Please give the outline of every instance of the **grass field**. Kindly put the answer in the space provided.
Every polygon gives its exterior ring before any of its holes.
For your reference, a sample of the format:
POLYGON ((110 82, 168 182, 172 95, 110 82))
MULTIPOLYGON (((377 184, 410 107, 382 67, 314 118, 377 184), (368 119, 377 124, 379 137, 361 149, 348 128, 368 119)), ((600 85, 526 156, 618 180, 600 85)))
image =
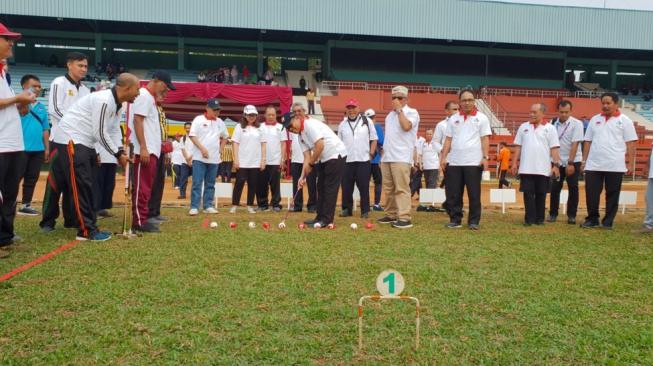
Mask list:
MULTIPOLYGON (((446 231, 444 214, 416 213, 414 229, 401 231, 386 227, 350 231, 349 221, 339 220, 336 230, 298 230, 294 225, 309 215, 291 214, 287 231, 276 230, 281 214, 230 215, 224 210, 214 218, 221 223, 218 229, 202 228, 202 217, 190 218, 183 209, 166 209, 173 220, 163 225, 163 233, 127 241, 115 239, 101 244, 82 243, 0 285, 0 365, 29 364, 319 364, 342 364, 653 365, 653 244, 650 236, 636 236, 629 232, 641 223, 641 214, 618 215, 615 231, 585 230, 561 222, 540 227, 522 228, 520 211, 506 215, 485 211, 480 232, 465 230, 446 231), (422 302, 422 337, 420 350, 414 352, 414 307, 407 303, 369 303, 365 315, 365 350, 360 354, 357 349, 357 301, 360 296, 375 293, 375 277, 387 267, 401 271, 406 281, 405 295, 417 296, 422 302), (269 232, 246 229, 248 219, 268 220, 275 227, 269 232), (234 231, 226 226, 230 219, 240 223, 234 231)), ((53 236, 36 232, 37 219, 18 218, 18 232, 25 240, 0 261, 0 275, 74 239, 74 231, 59 229, 53 236)), ((118 231, 120 220, 115 218, 100 223, 105 227, 118 231)))

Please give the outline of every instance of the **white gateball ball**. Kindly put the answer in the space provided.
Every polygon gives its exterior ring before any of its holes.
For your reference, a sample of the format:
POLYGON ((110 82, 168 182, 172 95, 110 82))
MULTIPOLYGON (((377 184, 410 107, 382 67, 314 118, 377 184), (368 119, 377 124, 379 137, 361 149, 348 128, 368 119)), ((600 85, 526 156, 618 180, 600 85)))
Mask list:
POLYGON ((350 226, 350 228, 354 230, 357 229, 358 229, 358 225, 356 223, 352 223, 350 226))
POLYGON ((210 227, 212 228, 216 228, 218 227, 218 223, 214 221, 210 223, 210 227))
POLYGON ((280 224, 279 222, 278 228, 280 229, 284 229, 286 228, 286 224, 282 222, 280 224))
POLYGON ((317 228, 321 228, 321 224, 319 223, 315 223, 314 226, 314 228, 319 229, 317 228))
POLYGON ((252 229, 256 227, 256 224, 254 222, 250 221, 248 225, 249 228, 252 229))

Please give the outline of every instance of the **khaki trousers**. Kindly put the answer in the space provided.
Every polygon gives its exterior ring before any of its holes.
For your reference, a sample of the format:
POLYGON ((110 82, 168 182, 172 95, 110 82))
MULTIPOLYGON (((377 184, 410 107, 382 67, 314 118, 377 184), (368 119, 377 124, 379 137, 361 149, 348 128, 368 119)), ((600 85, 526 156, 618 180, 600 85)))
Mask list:
POLYGON ((411 165, 409 163, 393 162, 380 163, 383 177, 382 183, 383 191, 385 195, 385 201, 383 206, 388 216, 402 220, 410 220, 411 205, 410 180, 411 165))

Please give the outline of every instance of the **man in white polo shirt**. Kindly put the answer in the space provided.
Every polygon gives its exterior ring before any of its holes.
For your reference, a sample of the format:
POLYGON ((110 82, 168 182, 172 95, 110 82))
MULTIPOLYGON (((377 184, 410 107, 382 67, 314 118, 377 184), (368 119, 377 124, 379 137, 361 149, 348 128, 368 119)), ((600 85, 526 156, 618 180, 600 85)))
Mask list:
POLYGON ((276 212, 281 211, 281 196, 280 191, 281 165, 286 159, 286 142, 288 138, 287 132, 283 130, 283 126, 277 122, 277 114, 275 106, 268 106, 265 111, 265 121, 260 127, 262 135, 266 142, 266 165, 265 170, 261 171, 258 181, 258 207, 260 211, 265 211, 269 210, 269 203, 271 203, 272 209, 276 212), (271 194, 271 200, 268 202, 268 189, 271 194))
POLYGON ((426 188, 430 189, 434 189, 437 185, 439 169, 440 165, 439 156, 443 146, 434 138, 434 132, 432 128, 425 131, 425 140, 421 146, 421 148, 418 152, 418 159, 419 167, 423 172, 426 184, 426 188))
POLYGON ((560 145, 560 179, 553 180, 551 188, 549 215, 546 221, 555 222, 559 211, 560 193, 566 179, 568 190, 568 197, 566 211, 568 224, 576 224, 576 217, 579 198, 579 192, 578 185, 582 156, 581 145, 584 135, 583 126, 582 122, 571 116, 572 104, 569 100, 561 100, 558 105, 558 118, 552 121, 553 126, 556 127, 558 137, 560 145))
MULTIPOLYGON (((51 84, 48 96, 48 112, 51 125, 50 139, 52 143, 50 147, 50 169, 54 166, 54 162, 59 158, 59 149, 65 154, 66 146, 57 144, 54 140, 58 131, 58 123, 70 107, 83 97, 90 94, 90 90, 82 82, 88 71, 88 60, 87 55, 77 52, 69 52, 67 56, 67 73, 54 79, 51 84)), ((72 204, 71 191, 63 177, 58 181, 54 179, 55 174, 50 170, 45 189, 43 208, 43 216, 40 225, 42 232, 48 232, 53 231, 59 214, 59 201, 61 197, 61 206, 64 219, 64 227, 72 228, 77 226, 77 220, 72 204)))
MULTIPOLYGON (((295 196, 295 201, 293 204, 293 212, 301 212, 303 205, 303 193, 296 193, 298 189, 303 190, 298 184, 303 169, 304 155, 302 147, 299 141, 299 136, 286 130, 291 141, 291 173, 293 181, 293 193, 295 196)), ((308 200, 306 206, 308 212, 312 213, 316 212, 317 200, 317 181, 315 168, 305 178, 308 194, 308 200)), ((292 105, 291 112, 296 116, 306 119, 312 119, 306 113, 306 111, 302 104, 297 102, 292 105)))
POLYGON ((283 125, 289 131, 298 134, 304 155, 304 164, 301 178, 298 184, 300 188, 304 185, 306 176, 315 168, 317 172, 317 214, 315 219, 305 221, 306 224, 317 228, 324 227, 334 223, 334 216, 339 187, 344 169, 347 151, 343 143, 331 129, 323 122, 313 119, 307 119, 288 113, 284 117, 283 125))
POLYGON ((551 174, 554 179, 559 179, 559 168, 560 162, 558 137, 556 128, 544 119, 546 108, 544 104, 538 103, 532 106, 530 112, 530 121, 522 124, 519 128, 514 141, 515 149, 512 161, 512 174, 520 173, 520 189, 523 193, 525 211, 524 226, 544 225, 546 195, 549 189, 551 174))
POLYGON ((593 228, 602 227, 606 229, 611 229, 617 212, 622 180, 624 173, 629 174, 631 165, 634 161, 635 145, 638 138, 632 121, 620 112, 618 106, 619 96, 615 93, 605 93, 601 96, 602 114, 595 115, 590 121, 585 136, 585 143, 583 149, 583 161, 580 168, 585 171, 585 182, 586 200, 588 215, 581 227, 586 228, 593 228), (606 192, 606 213, 601 223, 599 223, 599 201, 604 185, 606 192))
POLYGON ((347 150, 347 157, 345 166, 345 170, 342 181, 342 211, 340 215, 342 217, 352 216, 353 204, 354 184, 358 188, 360 195, 360 200, 361 218, 368 218, 370 207, 369 185, 371 173, 371 159, 375 154, 378 137, 373 122, 360 113, 359 104, 358 100, 354 99, 350 99, 346 104, 346 116, 340 124, 338 128, 338 136, 343 142, 347 150))
POLYGON ((382 224, 391 224, 396 228, 408 228, 412 227, 410 212, 411 208, 411 199, 410 182, 411 168, 420 117, 416 109, 408 107, 408 89, 403 86, 394 86, 391 94, 393 110, 386 116, 385 125, 384 153, 381 159, 381 165, 383 180, 382 184, 385 195, 385 201, 383 205, 387 215, 376 221, 382 224))
MULTIPOLYGON (((25 168, 25 161, 22 125, 17 105, 27 105, 35 102, 35 95, 26 91, 17 96, 7 82, 7 75, 4 69, 4 64, 0 62, 0 203, 0 247, 8 246, 21 239, 14 234, 14 221, 16 213, 16 198, 18 193, 20 180, 25 168)), ((15 41, 21 38, 21 34, 12 32, 0 22, 0 61, 13 56, 13 48, 15 41)))
POLYGON ((95 147, 99 143, 109 154, 115 157, 120 165, 125 167, 128 161, 128 157, 123 150, 120 126, 120 111, 124 102, 132 103, 138 95, 139 81, 133 74, 123 73, 117 79, 115 87, 94 93, 81 98, 70 108, 59 122, 59 130, 53 142, 67 147, 65 153, 61 153, 54 169, 55 174, 63 174, 72 191, 72 198, 79 225, 76 240, 105 241, 112 237, 110 232, 98 230, 94 205, 94 197, 100 192, 95 192, 93 187, 98 168, 95 147))
POLYGON ((191 201, 189 215, 193 216, 199 214, 200 200, 203 196, 203 212, 209 214, 214 214, 218 211, 214 208, 215 188, 215 182, 219 165, 221 161, 220 151, 226 142, 229 136, 225 123, 219 118, 220 110, 220 105, 218 99, 209 99, 204 114, 198 116, 193 120, 189 136, 194 145, 192 161, 192 180, 191 201))
POLYGON ((155 71, 149 83, 144 87, 140 89, 140 94, 131 106, 131 112, 134 116, 129 121, 134 152, 134 187, 132 191, 132 204, 133 218, 132 225, 134 230, 144 232, 159 232, 159 225, 161 221, 151 213, 153 206, 161 206, 151 204, 150 200, 157 195, 155 190, 163 189, 161 179, 163 166, 162 142, 166 140, 165 115, 160 105, 163 101, 169 90, 175 90, 168 73, 164 71, 155 71))
MULTIPOLYGON (((443 148, 446 138, 446 131, 448 127, 448 123, 451 117, 456 114, 459 110, 459 105, 457 101, 451 100, 446 102, 445 107, 445 111, 446 115, 445 119, 439 122, 436 126, 434 134, 434 138, 443 148)), ((441 174, 443 178, 440 186, 441 188, 446 186, 446 171, 439 170, 439 174, 441 174)), ((445 196, 445 200, 442 204, 442 210, 447 211, 447 201, 445 196)))
POLYGON ((482 172, 487 169, 489 149, 489 136, 492 134, 488 117, 475 108, 475 93, 469 89, 463 89, 459 94, 460 111, 450 118, 440 163, 442 169, 446 175, 446 185, 447 207, 450 218, 447 228, 462 228, 463 206, 463 194, 466 187, 469 203, 468 227, 472 230, 478 230, 481 216, 481 184, 482 172))

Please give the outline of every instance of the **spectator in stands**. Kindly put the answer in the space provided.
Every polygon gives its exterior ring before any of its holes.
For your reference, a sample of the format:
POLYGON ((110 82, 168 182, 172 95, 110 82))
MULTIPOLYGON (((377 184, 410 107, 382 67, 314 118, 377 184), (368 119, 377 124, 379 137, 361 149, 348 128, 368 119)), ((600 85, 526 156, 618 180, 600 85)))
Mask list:
POLYGON ((284 127, 291 132, 298 134, 301 147, 304 154, 304 164, 301 178, 298 183, 300 188, 305 184, 305 178, 313 169, 317 170, 317 213, 316 218, 303 222, 307 225, 317 228, 324 228, 334 223, 334 216, 339 188, 344 169, 346 158, 346 149, 344 144, 330 128, 324 122, 313 119, 306 119, 289 113, 284 116, 284 127))
POLYGON ((181 138, 182 147, 181 152, 185 163, 180 166, 179 193, 178 199, 186 199, 186 191, 188 179, 192 174, 192 164, 193 148, 194 146, 191 139, 190 140, 189 135, 192 124, 191 122, 186 122, 184 125, 185 134, 181 138))
POLYGON ((502 141, 498 143, 497 161, 499 173, 499 184, 498 188, 501 189, 511 186, 511 182, 507 180, 506 176, 509 169, 510 168, 511 150, 507 147, 505 142, 502 141))
POLYGON ((306 93, 306 95, 308 106, 308 114, 310 115, 314 115, 315 113, 315 92, 311 89, 309 88, 306 93))
POLYGON ((646 212, 642 227, 639 229, 633 231, 633 233, 644 234, 648 234, 653 233, 653 168, 652 170, 653 150, 650 155, 649 160, 647 165, 648 173, 648 181, 646 193, 646 212))
MULTIPOLYGON (((14 220, 16 212, 16 199, 19 188, 20 180, 25 168, 24 142, 23 144, 21 121, 17 106, 28 105, 35 102, 36 96, 28 91, 16 95, 7 82, 4 64, 0 64, 0 191, 2 195, 0 202, 0 247, 5 247, 21 240, 14 232, 14 220)), ((5 60, 13 56, 13 47, 16 41, 21 38, 21 34, 12 32, 0 22, 0 60, 5 60)))
POLYGON ((258 112, 255 106, 251 105, 246 105, 243 112, 243 116, 239 124, 234 127, 231 139, 234 144, 233 148, 234 156, 234 166, 237 172, 235 185, 233 190, 232 201, 232 207, 229 213, 236 213, 237 208, 240 204, 240 200, 245 183, 247 183, 247 212, 251 214, 257 213, 254 207, 254 199, 257 193, 258 181, 260 172, 264 170, 266 165, 266 141, 260 129, 260 123, 258 119, 258 112))
POLYGON ((221 161, 220 151, 229 137, 225 123, 219 118, 220 110, 220 105, 218 99, 208 99, 204 114, 198 116, 193 120, 189 136, 194 145, 192 166, 193 170, 191 200, 189 215, 194 216, 199 214, 200 199, 203 199, 202 205, 204 214, 214 214, 218 211, 214 208, 215 190, 215 182, 219 165, 221 161))
POLYGON ((233 65, 230 72, 231 80, 233 84, 239 83, 238 82, 238 77, 239 73, 236 65, 233 65))
POLYGON ((247 65, 244 65, 243 68, 242 73, 243 79, 243 83, 248 84, 249 84, 250 73, 247 65))
POLYGON ((222 162, 219 167, 219 170, 222 183, 226 183, 231 182, 232 171, 233 165, 233 144, 231 139, 227 139, 226 144, 222 147, 221 156, 222 162))
MULTIPOLYGON (((436 126, 434 136, 435 140, 439 143, 444 147, 444 143, 446 139, 446 131, 448 127, 450 118, 454 115, 459 112, 459 105, 457 101, 451 100, 445 103, 445 111, 446 115, 445 119, 439 122, 436 126)), ((444 187, 446 184, 446 170, 440 169, 440 174, 442 175, 443 179, 439 187, 444 187)), ((442 209, 446 211, 447 203, 446 197, 445 200, 442 204, 442 209)), ((445 166, 448 162, 444 162, 445 166)))
POLYGON ((489 136, 492 134, 488 117, 475 108, 475 95, 472 89, 463 89, 459 94, 460 111, 451 117, 449 121, 441 159, 441 169, 445 170, 446 182, 447 209, 451 220, 445 227, 450 228, 462 228, 463 206, 463 192, 466 187, 469 203, 468 225, 470 230, 478 230, 481 216, 481 182, 482 172, 487 169, 489 149, 489 136))
POLYGON ((377 221, 382 224, 391 224, 396 228, 408 228, 412 227, 410 212, 411 208, 410 179, 411 165, 420 117, 416 109, 408 107, 408 89, 404 86, 395 86, 392 90, 391 96, 392 110, 385 118, 385 140, 381 166, 383 178, 383 190, 385 194, 385 202, 383 206, 387 215, 377 221))
POLYGON ((354 185, 359 189, 361 218, 368 218, 370 209, 369 186, 371 171, 371 158, 375 156, 378 137, 374 127, 374 123, 360 112, 358 99, 350 99, 346 104, 346 116, 339 125, 337 135, 346 147, 347 155, 342 182, 342 211, 339 217, 349 217, 353 215, 353 203, 354 185))
MULTIPOLYGON (((293 181, 293 194, 296 194, 293 205, 293 211, 298 212, 302 211, 303 203, 303 192, 296 195, 297 189, 302 190, 298 183, 302 173, 304 158, 303 150, 300 143, 298 134, 288 132, 292 141, 291 146, 291 174, 293 181)), ((317 175, 314 169, 304 178, 308 191, 307 211, 315 214, 317 206, 317 175)), ((306 115, 304 107, 301 103, 294 103, 291 108, 292 113, 296 116, 304 120, 312 119, 306 115)))
POLYGON ((286 143, 288 137, 281 124, 277 122, 277 115, 275 106, 268 106, 265 111, 265 123, 259 127, 262 134, 262 138, 266 143, 266 163, 265 168, 260 174, 258 185, 258 205, 259 211, 266 211, 270 210, 269 203, 271 203, 272 209, 276 212, 281 211, 281 197, 280 188, 281 170, 282 162, 286 160, 286 143), (268 193, 271 193, 271 200, 268 202, 268 193))
POLYGON ((559 173, 560 161, 558 136, 555 127, 544 119, 546 108, 543 103, 538 103, 531 106, 530 121, 524 123, 519 127, 514 142, 516 151, 512 159, 511 174, 520 174, 520 189, 523 193, 525 209, 524 226, 544 225, 546 195, 549 189, 551 175, 555 179, 559 179, 559 173))
POLYGON ((179 184, 181 176, 181 167, 185 164, 185 160, 182 152, 184 145, 181 140, 182 136, 179 132, 174 136, 174 141, 172 142, 173 148, 171 155, 171 160, 172 168, 174 175, 174 189, 177 190, 179 189, 179 184))
POLYGON ((560 179, 553 181, 551 187, 550 204, 548 222, 555 222, 559 211, 560 193, 565 180, 566 180, 568 189, 567 212, 567 220, 568 224, 575 224, 579 197, 578 183, 582 158, 582 152, 581 143, 583 139, 583 123, 571 116, 573 106, 571 102, 567 100, 561 100, 558 104, 558 117, 551 121, 556 129, 560 147, 560 179))
POLYGON ((594 228, 601 227, 611 230, 617 211, 623 175, 631 172, 630 166, 634 162, 635 144, 638 138, 632 121, 619 111, 618 104, 619 98, 616 93, 605 93, 601 96, 602 114, 597 114, 591 119, 584 138, 583 157, 580 170, 585 172, 585 184, 586 200, 588 215, 581 227, 586 228, 594 228), (605 215, 601 223, 599 223, 599 202, 604 186, 606 191, 606 206, 605 215))
POLYGON ((165 114, 161 105, 169 90, 176 90, 168 73, 164 71, 155 71, 149 83, 144 87, 140 89, 140 94, 130 108, 134 118, 130 118, 131 140, 135 154, 134 161, 134 188, 132 192, 132 209, 133 213, 132 226, 135 231, 146 232, 160 232, 159 223, 168 220, 160 215, 160 208, 165 178, 165 154, 172 151, 165 151, 163 142, 167 140, 166 121, 165 114))
POLYGON ((364 114, 374 125, 377 135, 377 147, 373 158, 371 161, 371 175, 374 182, 374 202, 372 208, 373 211, 384 211, 380 204, 382 188, 382 176, 381 169, 379 165, 380 164, 384 140, 384 134, 383 129, 379 123, 375 123, 375 112, 373 109, 369 109, 364 112, 364 114))
MULTIPOLYGON (((18 108, 21 119, 25 156, 26 158, 25 169, 21 176, 23 178, 22 193, 22 205, 18 212, 19 215, 38 216, 39 212, 30 206, 31 204, 35 186, 39 178, 41 168, 44 162, 48 161, 49 153, 49 132, 50 128, 48 118, 47 107, 38 101, 33 104, 19 104, 18 108)), ((21 79, 21 85, 23 90, 32 94, 37 98, 41 93, 42 86, 39 79, 36 75, 26 74, 21 79)))
POLYGON ((264 75, 264 80, 266 85, 271 85, 274 80, 274 74, 271 68, 268 68, 264 75))
POLYGON ((299 81, 299 86, 302 91, 302 92, 306 91, 306 87, 307 85, 306 81, 304 77, 304 75, 302 75, 299 81))
POLYGON ((53 232, 59 213, 59 201, 60 197, 64 220, 64 228, 70 228, 77 227, 79 221, 73 207, 71 195, 72 191, 65 178, 70 173, 66 170, 57 172, 53 169, 58 166, 56 162, 62 154, 67 154, 67 145, 57 144, 54 140, 58 134, 58 124, 67 111, 71 107, 80 99, 91 92, 81 81, 88 72, 88 56, 78 52, 72 52, 67 54, 67 74, 54 79, 50 85, 48 108, 49 122, 51 126, 50 137, 50 167, 43 202, 43 215, 40 225, 42 232, 53 232))
POLYGON ((203 71, 202 71, 198 74, 197 79, 197 81, 200 82, 206 82, 206 73, 203 71))

